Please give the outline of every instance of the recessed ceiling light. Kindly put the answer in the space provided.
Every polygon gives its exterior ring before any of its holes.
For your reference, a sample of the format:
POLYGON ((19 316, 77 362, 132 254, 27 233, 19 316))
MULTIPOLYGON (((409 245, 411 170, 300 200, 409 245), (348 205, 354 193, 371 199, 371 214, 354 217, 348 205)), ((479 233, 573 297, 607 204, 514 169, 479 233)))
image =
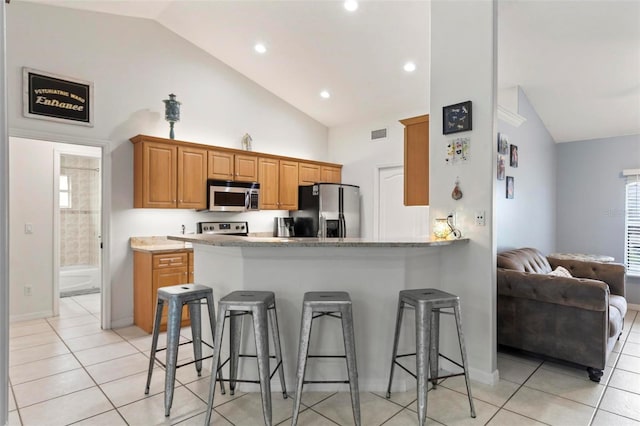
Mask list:
POLYGON ((411 62, 406 62, 404 66, 404 70, 407 72, 413 72, 416 70, 416 66, 415 63, 411 62))
POLYGON ((358 9, 358 2, 355 0, 346 0, 344 3, 344 7, 347 11, 352 12, 358 9))
POLYGON ((254 50, 259 53, 262 54, 264 54, 266 51, 267 50, 265 45, 261 43, 257 43, 254 47, 254 50))
POLYGON ((330 97, 330 93, 328 91, 324 90, 320 92, 320 96, 325 99, 331 98, 330 97))

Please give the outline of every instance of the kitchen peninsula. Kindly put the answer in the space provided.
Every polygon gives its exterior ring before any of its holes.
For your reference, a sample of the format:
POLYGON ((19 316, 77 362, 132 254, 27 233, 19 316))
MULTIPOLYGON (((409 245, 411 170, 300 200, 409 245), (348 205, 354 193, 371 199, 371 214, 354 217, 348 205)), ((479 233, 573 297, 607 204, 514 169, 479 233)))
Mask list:
MULTIPOLYGON (((396 241, 384 241, 361 238, 263 238, 194 234, 168 237, 169 239, 192 243, 195 257, 195 282, 213 287, 215 301, 233 291, 246 289, 275 291, 287 386, 294 387, 297 350, 303 294, 308 291, 349 291, 353 304, 353 309, 360 390, 381 391, 386 389, 395 323, 398 292, 404 289, 433 287, 441 288, 444 258, 454 256, 469 243, 469 239, 451 240, 408 239, 396 241)), ((330 318, 322 318, 314 321, 314 333, 309 354, 344 354, 340 325, 330 318)), ((344 361, 340 359, 314 359, 308 366, 309 380, 333 380, 345 377, 344 361)), ((413 353, 413 316, 407 315, 399 349, 413 353)), ((398 373, 394 385, 398 390, 415 386, 415 381, 407 375, 398 373)), ((252 333, 245 333, 243 346, 251 353, 254 346, 252 333)), ((337 385, 314 385, 313 390, 335 390, 337 385)), ((225 354, 229 334, 226 330, 222 349, 225 354)), ((244 362, 250 372, 255 370, 252 362, 244 362)), ((451 337, 443 330, 442 343, 451 337)), ((203 336, 210 336, 209 331, 205 331, 203 336)), ((443 324, 450 320, 445 317, 443 324)))

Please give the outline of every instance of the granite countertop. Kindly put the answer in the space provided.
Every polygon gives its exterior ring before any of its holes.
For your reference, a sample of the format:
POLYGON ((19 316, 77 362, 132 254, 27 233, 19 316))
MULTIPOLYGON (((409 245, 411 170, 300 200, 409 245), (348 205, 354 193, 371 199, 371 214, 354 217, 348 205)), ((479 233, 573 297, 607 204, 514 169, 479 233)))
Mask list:
POLYGON ((130 246, 135 251, 140 251, 156 253, 168 252, 185 251, 189 252, 193 251, 191 243, 182 241, 169 240, 166 236, 152 236, 148 237, 130 237, 130 246))
POLYGON ((365 238, 306 238, 256 237, 228 236, 204 234, 195 234, 191 235, 176 235, 166 237, 170 240, 198 244, 227 247, 349 247, 396 247, 400 248, 407 247, 425 247, 444 246, 468 242, 469 238, 464 238, 457 240, 434 240, 427 237, 405 238, 397 240, 385 240, 365 238))

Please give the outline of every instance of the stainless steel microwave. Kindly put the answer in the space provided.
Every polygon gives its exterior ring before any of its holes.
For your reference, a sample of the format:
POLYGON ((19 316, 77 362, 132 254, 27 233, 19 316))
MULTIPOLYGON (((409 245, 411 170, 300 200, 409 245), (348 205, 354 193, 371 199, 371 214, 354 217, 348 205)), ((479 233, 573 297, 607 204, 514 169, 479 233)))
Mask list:
POLYGON ((208 180, 208 211, 234 212, 255 211, 259 210, 259 197, 260 187, 259 183, 239 182, 216 180, 208 180))

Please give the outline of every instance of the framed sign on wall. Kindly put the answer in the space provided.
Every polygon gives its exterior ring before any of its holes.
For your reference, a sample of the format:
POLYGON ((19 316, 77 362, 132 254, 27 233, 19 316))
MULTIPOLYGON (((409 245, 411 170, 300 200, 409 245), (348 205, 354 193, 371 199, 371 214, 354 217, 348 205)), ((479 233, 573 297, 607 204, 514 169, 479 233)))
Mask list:
POLYGON ((23 67, 23 112, 25 117, 40 119, 93 127, 93 82, 72 78, 23 67))

